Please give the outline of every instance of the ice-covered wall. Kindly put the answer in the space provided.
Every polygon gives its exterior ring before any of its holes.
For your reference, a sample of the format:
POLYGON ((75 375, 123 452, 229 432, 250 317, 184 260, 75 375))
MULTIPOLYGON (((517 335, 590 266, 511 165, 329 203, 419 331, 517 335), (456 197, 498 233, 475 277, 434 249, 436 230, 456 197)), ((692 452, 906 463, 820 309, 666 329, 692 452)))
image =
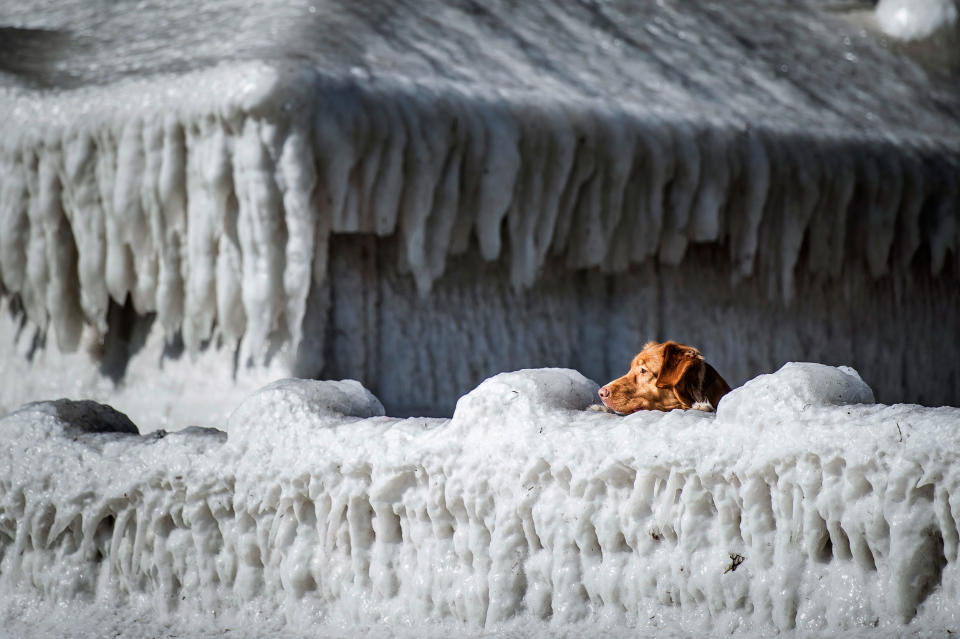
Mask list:
POLYGON ((524 622, 541 629, 578 622, 643 629, 669 623, 689 631, 739 632, 749 636, 778 629, 821 630, 944 631, 958 624, 959 409, 874 405, 872 392, 851 369, 792 363, 773 375, 761 376, 724 398, 717 414, 641 412, 625 418, 582 409, 593 400, 597 385, 572 370, 544 369, 497 375, 460 399, 452 420, 384 418, 381 403, 356 382, 281 381, 258 391, 237 408, 223 432, 198 429, 139 437, 125 417, 98 406, 56 401, 32 404, 0 421, 0 593, 65 605, 77 603, 160 619, 203 620, 252 634, 264 624, 450 624, 461 632, 524 622))
MULTIPOLYGON (((661 319, 654 328, 617 310, 621 296, 598 296, 621 326, 605 333, 616 344, 701 331, 691 303, 681 323, 661 302, 674 291, 642 274, 651 268, 678 274, 679 297, 700 298, 707 279, 739 308, 700 343, 710 356, 732 324, 749 326, 758 336, 724 351, 719 362, 739 382, 792 358, 822 359, 815 351, 835 339, 832 327, 813 332, 784 358, 760 354, 776 348, 776 325, 761 314, 856 318, 839 338, 854 341, 863 329, 873 349, 891 351, 875 365, 867 353, 855 362, 887 398, 959 403, 957 357, 935 363, 929 349, 916 356, 895 336, 890 313, 875 317, 858 307, 866 289, 870 309, 905 298, 914 318, 946 342, 960 327, 960 313, 930 291, 956 291, 960 101, 953 76, 901 55, 859 20, 816 3, 761 2, 656 4, 525 3, 523 8, 465 3, 330 3, 205 6, 207 20, 196 20, 194 3, 139 3, 137 17, 106 5, 72 2, 11 7, 14 41, 25 47, 52 38, 49 57, 1 59, 0 102, 7 116, 0 125, 0 281, 8 309, 31 325, 4 339, 5 351, 91 351, 111 339, 110 308, 126 303, 186 353, 222 348, 226 371, 268 359, 316 375, 370 364, 352 357, 357 337, 341 321, 381 291, 341 285, 360 277, 351 269, 331 274, 330 251, 344 255, 341 265, 366 259, 349 234, 388 236, 391 261, 375 259, 381 282, 409 273, 413 284, 391 302, 415 315, 435 301, 452 258, 474 270, 479 290, 502 289, 495 301, 473 300, 466 332, 517 331, 515 352, 488 365, 483 347, 434 349, 432 371, 474 366, 436 394, 411 385, 384 393, 387 403, 438 412, 494 369, 551 364, 556 348, 535 343, 552 340, 514 319, 528 307, 550 313, 550 286, 593 301, 570 281, 589 280, 610 289, 652 285, 664 293, 636 301, 661 319), (926 395, 906 392, 885 378, 908 358, 929 363, 915 371, 926 395), (719 246, 711 275, 703 272, 697 244, 719 246), (503 290, 502 267, 514 292, 503 290)), ((373 308, 364 328, 366 347, 392 342, 391 326, 415 326, 398 312, 373 308)), ((595 335, 589 309, 561 304, 560 341, 595 335)), ((380 358, 376 363, 385 378, 401 379, 404 358, 380 358)), ((588 371, 599 378, 613 375, 622 364, 612 358, 588 371)), ((462 309, 447 306, 422 323, 439 326, 462 309)))
MULTIPOLYGON (((724 247, 693 246, 681 264, 675 266, 653 263, 633 266, 617 275, 605 275, 598 269, 578 271, 565 268, 562 256, 550 258, 537 283, 527 291, 513 289, 507 263, 487 264, 471 253, 453 259, 427 299, 417 299, 413 281, 390 268, 399 250, 392 241, 366 236, 341 240, 331 248, 329 285, 318 293, 323 304, 332 308, 327 329, 336 339, 324 356, 324 369, 312 368, 308 356, 299 361, 298 375, 362 379, 395 415, 451 415, 456 398, 497 372, 547 364, 573 368, 602 383, 622 374, 642 344, 651 339, 675 339, 698 346, 734 388, 755 376, 802 357, 829 364, 855 364, 883 402, 915 402, 932 406, 960 404, 960 376, 952 373, 960 357, 960 344, 950 336, 958 334, 957 282, 951 273, 928 278, 923 266, 875 280, 864 267, 848 266, 837 280, 800 271, 796 279, 794 300, 788 304, 769 296, 768 279, 755 276, 730 286, 731 267, 724 247)), ((775 241, 775 229, 764 229, 764 242, 775 241)))

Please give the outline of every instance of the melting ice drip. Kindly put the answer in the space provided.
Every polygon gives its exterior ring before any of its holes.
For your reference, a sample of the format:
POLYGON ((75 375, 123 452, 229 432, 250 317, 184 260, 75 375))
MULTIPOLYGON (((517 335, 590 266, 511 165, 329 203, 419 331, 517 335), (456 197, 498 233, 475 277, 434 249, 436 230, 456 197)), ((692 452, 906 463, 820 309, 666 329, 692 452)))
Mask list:
POLYGON ((576 621, 640 624, 673 610, 686 628, 838 630, 865 627, 943 629, 957 624, 959 409, 875 405, 871 391, 852 369, 790 363, 777 373, 756 378, 724 399, 716 416, 697 412, 642 412, 625 418, 582 410, 593 398, 597 385, 567 369, 544 369, 497 375, 461 399, 452 420, 383 418, 380 402, 356 382, 282 381, 262 389, 238 407, 223 433, 203 429, 141 437, 125 417, 97 405, 61 401, 32 404, 0 421, 0 484, 0 590, 30 592, 51 601, 87 600, 122 610, 131 600, 145 601, 157 615, 226 614, 250 605, 268 618, 348 623, 393 622, 452 622, 462 629, 493 627, 518 619, 561 625, 576 621))

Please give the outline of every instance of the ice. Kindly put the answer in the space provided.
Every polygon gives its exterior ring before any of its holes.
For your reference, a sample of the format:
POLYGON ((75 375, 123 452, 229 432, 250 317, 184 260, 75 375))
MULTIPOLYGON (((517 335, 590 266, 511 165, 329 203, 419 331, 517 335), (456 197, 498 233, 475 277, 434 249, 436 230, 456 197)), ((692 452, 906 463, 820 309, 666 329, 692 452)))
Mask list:
MULTIPOLYGON (((725 121, 693 124, 622 102, 563 101, 516 93, 491 97, 474 87, 427 87, 385 78, 372 88, 344 82, 304 67, 278 68, 252 63, 50 95, 5 95, 15 107, 0 144, 5 177, 0 189, 0 276, 7 300, 36 327, 41 348, 69 353, 109 339, 108 310, 128 299, 140 316, 153 315, 169 344, 181 339, 192 358, 203 349, 222 348, 225 370, 285 357, 288 374, 330 374, 340 344, 303 350, 304 339, 342 341, 350 330, 374 331, 373 342, 388 340, 389 323, 406 321, 380 283, 409 272, 420 300, 442 299, 453 261, 472 260, 478 290, 495 288, 501 315, 476 314, 521 332, 529 329, 514 319, 529 299, 542 298, 567 270, 566 286, 579 286, 581 268, 651 286, 643 268, 656 262, 655 276, 680 270, 676 283, 691 296, 703 296, 701 246, 711 243, 730 257, 709 264, 721 277, 712 285, 742 301, 741 324, 757 299, 807 306, 810 291, 830 286, 821 308, 862 315, 873 345, 859 352, 857 363, 885 399, 956 403, 957 384, 931 367, 916 372, 929 380, 922 396, 885 379, 903 360, 900 352, 875 365, 864 353, 887 347, 881 316, 850 300, 849 287, 879 283, 882 300, 900 287, 910 308, 948 332, 956 326, 956 311, 926 308, 939 302, 926 290, 951 285, 957 248, 955 157, 905 131, 896 146, 829 132, 811 143, 773 127, 725 121), (330 254, 347 245, 347 234, 378 235, 397 250, 371 245, 376 273, 359 281, 351 292, 331 272, 330 254), (356 328, 337 326, 344 304, 363 304, 375 303, 356 328), (507 263, 511 293, 489 278, 487 260, 507 263), (328 286, 354 300, 336 299, 328 316, 328 286), (311 290, 319 301, 310 315, 311 290)), ((454 398, 497 369, 552 364, 592 366, 557 353, 544 356, 538 335, 527 334, 521 350, 489 363, 475 345, 467 351, 479 369, 437 381, 437 391, 408 390, 385 395, 387 382, 363 376, 393 406, 408 402, 432 414, 449 413, 454 398)), ((825 329, 782 357, 768 358, 754 340, 742 346, 759 364, 749 369, 726 347, 719 368, 741 367, 735 382, 798 357, 820 358, 825 329)), ((700 330, 692 324, 649 327, 628 346, 700 330)), ((610 359, 588 370, 592 376, 613 378, 623 361, 610 359)), ((570 333, 582 332, 582 310, 567 311, 570 333)), ((662 297, 641 301, 670 318, 662 297)), ((618 314, 623 296, 599 300, 618 314)), ((437 361, 453 369, 451 343, 437 361)), ((40 394, 7 397, 7 409, 40 394)), ((431 303, 438 314, 457 314, 459 309, 431 303)), ((610 334, 611 342, 624 343, 629 334, 610 334)))
POLYGON ((842 366, 838 367, 807 363, 801 364, 790 362, 773 374, 761 375, 726 395, 717 410, 719 421, 740 422, 756 422, 770 416, 769 406, 776 406, 781 414, 799 416, 809 409, 823 406, 855 404, 873 404, 875 400, 873 392, 854 369, 842 366))
POLYGON ((92 3, 85 0, 0 1, 0 417, 30 398, 75 397, 29 404, 0 419, 0 636, 132 636, 398 633, 444 637, 504 630, 521 636, 805 633, 944 634, 958 626, 957 410, 875 401, 960 402, 957 288, 958 185, 957 5, 948 0, 857 2, 779 0, 555 3, 243 0, 92 3), (588 411, 598 385, 622 373, 632 355, 650 338, 694 343, 735 387, 713 414, 674 412, 616 416, 588 411))
MULTIPOLYGON (((10 606, 39 611, 52 606, 154 620, 172 629, 231 628, 242 637, 264 632, 362 632, 384 624, 426 634, 520 628, 522 636, 540 636, 563 627, 634 629, 676 633, 721 632, 750 637, 775 631, 908 633, 956 627, 958 531, 956 495, 959 409, 872 404, 872 392, 851 368, 793 363, 737 389, 721 401, 716 416, 698 411, 642 412, 626 417, 584 410, 594 399, 597 384, 569 369, 534 369, 496 375, 459 400, 453 419, 385 418, 379 401, 356 381, 280 380, 245 399, 220 430, 198 429, 140 436, 124 416, 96 403, 63 401, 32 403, 0 420, 0 591, 10 606)), ((3 611, 12 622, 34 613, 3 611)))
MULTIPOLYGON (((195 21, 189 2, 143 7, 137 19, 71 2, 10 9, 17 23, 61 36, 62 60, 7 72, 0 99, 7 116, 0 125, 0 283, 31 323, 67 354, 107 337, 110 306, 129 300, 138 314, 155 316, 171 344, 181 337, 190 355, 219 344, 245 364, 300 350, 306 331, 325 331, 324 318, 310 317, 310 293, 330 280, 329 252, 349 234, 370 234, 396 241, 396 272, 410 274, 422 300, 433 295, 453 260, 464 254, 509 263, 510 284, 520 292, 536 287, 557 265, 620 275, 647 263, 683 267, 703 243, 727 250, 730 281, 762 282, 763 296, 790 304, 806 274, 838 282, 865 265, 872 279, 889 287, 953 275, 957 252, 956 115, 960 109, 953 79, 894 50, 850 15, 812 3, 748 2, 733 8, 706 2, 636 7, 528 3, 505 31, 461 3, 429 3, 404 17, 378 5, 349 9, 331 1, 305 7, 278 2, 254 6, 238 1, 208 8, 207 20, 195 21), (567 35, 562 49, 541 25, 553 24, 567 35), (87 47, 74 31, 104 45, 87 47), (257 20, 270 21, 269 34, 256 28, 257 20), (161 25, 177 25, 174 42, 161 25)), ((877 19, 949 24, 956 11, 952 2, 884 3, 877 5, 877 19)), ((323 346, 302 367, 324 370, 323 346)), ((938 402, 957 398, 953 390, 938 386, 938 402)))

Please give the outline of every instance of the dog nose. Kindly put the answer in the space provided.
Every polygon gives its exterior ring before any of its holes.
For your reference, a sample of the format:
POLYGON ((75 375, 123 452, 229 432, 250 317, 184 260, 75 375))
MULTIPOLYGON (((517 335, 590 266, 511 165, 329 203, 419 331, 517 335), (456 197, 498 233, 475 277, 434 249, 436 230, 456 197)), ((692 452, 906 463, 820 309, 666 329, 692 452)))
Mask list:
POLYGON ((605 399, 609 397, 610 393, 609 389, 606 387, 602 387, 598 390, 598 394, 601 399, 605 399))

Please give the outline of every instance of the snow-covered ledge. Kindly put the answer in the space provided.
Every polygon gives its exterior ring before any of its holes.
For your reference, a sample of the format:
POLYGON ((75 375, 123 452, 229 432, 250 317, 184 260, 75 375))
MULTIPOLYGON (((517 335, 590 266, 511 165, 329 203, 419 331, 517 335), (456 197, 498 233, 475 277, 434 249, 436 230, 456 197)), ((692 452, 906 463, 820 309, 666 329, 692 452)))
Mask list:
POLYGON ((670 622, 692 631, 821 630, 865 627, 941 629, 956 627, 960 581, 957 570, 960 463, 960 409, 873 405, 873 393, 852 369, 790 363, 774 374, 760 376, 725 397, 717 412, 644 412, 625 417, 584 410, 594 400, 596 384, 571 369, 535 369, 497 375, 461 398, 452 419, 387 418, 379 401, 357 382, 286 380, 264 387, 241 404, 221 431, 202 429, 138 436, 126 418, 97 404, 62 401, 30 404, 0 421, 0 589, 13 602, 33 597, 38 607, 84 603, 176 621, 199 618, 216 628, 241 618, 252 624, 364 624, 384 622, 475 630, 521 623, 544 628, 575 622, 651 627, 670 622))

